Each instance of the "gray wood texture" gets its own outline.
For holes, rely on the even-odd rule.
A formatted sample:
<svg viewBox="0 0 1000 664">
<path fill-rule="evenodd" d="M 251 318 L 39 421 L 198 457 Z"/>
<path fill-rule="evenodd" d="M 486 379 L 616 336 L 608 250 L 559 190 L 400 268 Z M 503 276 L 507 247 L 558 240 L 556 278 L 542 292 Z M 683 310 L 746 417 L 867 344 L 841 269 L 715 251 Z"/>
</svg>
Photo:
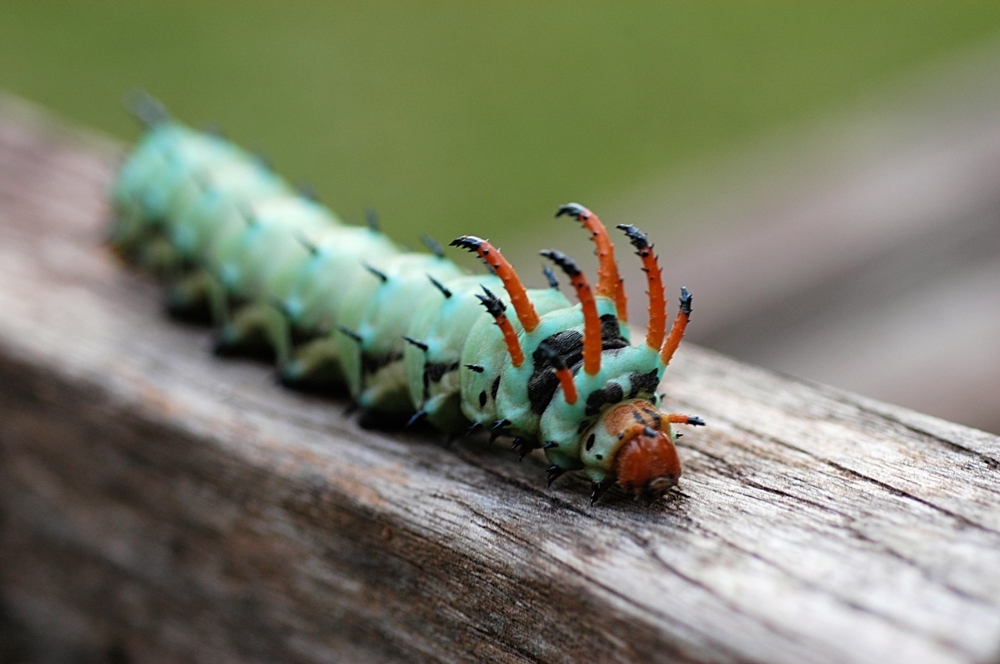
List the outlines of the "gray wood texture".
<svg viewBox="0 0 1000 664">
<path fill-rule="evenodd" d="M 283 391 L 262 364 L 213 358 L 207 331 L 175 324 L 162 315 L 157 285 L 119 264 L 102 245 L 105 197 L 119 146 L 64 128 L 8 99 L 0 105 L 0 599 L 5 626 L 0 641 L 8 656 L 43 661 L 486 661 L 509 662 L 715 661 L 800 662 L 997 662 L 1000 654 L 1000 438 L 934 418 L 745 365 L 692 345 L 682 347 L 664 382 L 671 408 L 704 416 L 709 425 L 681 439 L 685 471 L 678 494 L 650 508 L 616 494 L 591 508 L 584 481 L 563 478 L 547 491 L 541 457 L 518 460 L 502 446 L 469 439 L 447 447 L 432 435 L 364 431 L 342 413 L 346 404 Z"/>
</svg>

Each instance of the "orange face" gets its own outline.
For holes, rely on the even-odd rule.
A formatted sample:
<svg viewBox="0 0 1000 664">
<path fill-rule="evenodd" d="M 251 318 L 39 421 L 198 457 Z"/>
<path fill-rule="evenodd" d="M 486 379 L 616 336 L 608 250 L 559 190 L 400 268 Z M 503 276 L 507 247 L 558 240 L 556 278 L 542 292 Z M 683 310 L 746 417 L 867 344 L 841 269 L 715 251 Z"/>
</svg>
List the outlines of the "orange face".
<svg viewBox="0 0 1000 664">
<path fill-rule="evenodd" d="M 670 425 L 667 418 L 648 402 L 631 402 L 616 406 L 604 417 L 604 423 L 609 433 L 619 437 L 624 442 L 618 449 L 615 461 L 616 482 L 626 491 L 638 496 L 654 499 L 661 497 L 672 487 L 676 485 L 681 474 L 680 460 L 670 434 Z"/>
</svg>

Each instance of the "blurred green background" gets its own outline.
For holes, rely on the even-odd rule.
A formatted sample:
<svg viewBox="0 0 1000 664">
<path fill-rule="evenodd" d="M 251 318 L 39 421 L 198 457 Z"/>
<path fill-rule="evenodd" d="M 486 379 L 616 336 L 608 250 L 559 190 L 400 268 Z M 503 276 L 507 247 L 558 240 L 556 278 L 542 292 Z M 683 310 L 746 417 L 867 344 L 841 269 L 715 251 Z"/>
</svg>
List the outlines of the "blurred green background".
<svg viewBox="0 0 1000 664">
<path fill-rule="evenodd" d="M 596 209 L 649 176 L 679 171 L 703 154 L 717 154 L 789 123 L 844 105 L 948 52 L 988 37 L 1000 27 L 1000 3 L 994 1 L 818 2 L 493 3 L 165 2 L 0 1 L 0 86 L 82 122 L 131 140 L 139 131 L 120 106 L 124 90 L 139 85 L 162 99 L 177 116 L 194 124 L 215 123 L 241 144 L 264 151 L 290 180 L 308 180 L 342 217 L 357 220 L 366 206 L 376 207 L 389 234 L 405 241 L 423 230 L 443 239 L 471 231 L 512 244 L 549 219 L 557 204 L 576 199 Z"/>
</svg>

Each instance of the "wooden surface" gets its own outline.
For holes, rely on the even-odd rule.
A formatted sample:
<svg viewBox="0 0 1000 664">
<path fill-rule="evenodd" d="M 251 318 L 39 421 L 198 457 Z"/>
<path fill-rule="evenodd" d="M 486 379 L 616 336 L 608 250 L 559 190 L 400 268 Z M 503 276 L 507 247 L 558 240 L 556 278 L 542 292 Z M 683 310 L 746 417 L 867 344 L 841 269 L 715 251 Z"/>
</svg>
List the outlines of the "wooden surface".
<svg viewBox="0 0 1000 664">
<path fill-rule="evenodd" d="M 285 392 L 262 364 L 213 359 L 207 332 L 165 320 L 154 284 L 117 264 L 101 246 L 105 190 L 113 171 L 114 145 L 69 134 L 7 100 L 0 108 L 0 612 L 0 649 L 39 661 L 484 661 L 1000 662 L 1000 438 L 832 389 L 785 378 L 691 346 L 682 348 L 665 382 L 670 408 L 702 415 L 710 425 L 681 439 L 685 473 L 678 496 L 650 508 L 616 495 L 591 508 L 584 481 L 564 479 L 546 491 L 541 458 L 518 460 L 501 446 L 466 440 L 447 448 L 432 436 L 364 431 L 342 414 L 345 404 Z"/>
</svg>

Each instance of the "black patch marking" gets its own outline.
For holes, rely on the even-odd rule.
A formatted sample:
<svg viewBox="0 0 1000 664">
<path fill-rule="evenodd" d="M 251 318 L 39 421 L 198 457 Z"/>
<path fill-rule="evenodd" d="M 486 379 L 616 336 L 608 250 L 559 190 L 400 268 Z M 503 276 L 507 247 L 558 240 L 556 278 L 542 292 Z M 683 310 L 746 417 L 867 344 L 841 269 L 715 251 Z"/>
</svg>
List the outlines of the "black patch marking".
<svg viewBox="0 0 1000 664">
<path fill-rule="evenodd" d="M 570 369 L 574 375 L 582 368 L 583 336 L 581 332 L 574 330 L 565 330 L 552 335 L 543 341 L 532 355 L 534 370 L 528 382 L 528 395 L 532 410 L 535 414 L 541 414 L 547 408 L 559 386 L 558 378 L 552 370 L 554 366 L 548 354 L 553 351 Z M 618 319 L 612 314 L 601 315 L 602 351 L 613 351 L 630 346 L 628 342 L 621 336 Z"/>
<path fill-rule="evenodd" d="M 485 390 L 484 390 L 479 393 L 478 397 L 480 408 L 482 408 L 486 405 L 488 398 L 487 394 Z"/>
<path fill-rule="evenodd" d="M 374 355 L 367 353 L 362 353 L 362 368 L 365 376 L 370 376 L 374 374 L 384 367 L 395 362 L 403 359 L 403 353 L 398 351 L 383 355 Z"/>
<path fill-rule="evenodd" d="M 441 363 L 425 362 L 423 376 L 423 394 L 426 401 L 430 396 L 429 390 L 431 383 L 439 383 L 447 373 L 458 369 L 460 363 Z"/>
<path fill-rule="evenodd" d="M 638 372 L 638 371 L 630 373 L 628 377 L 631 383 L 631 387 L 628 398 L 631 399 L 641 395 L 653 395 L 659 383 L 658 369 L 654 369 L 647 373 Z"/>
<path fill-rule="evenodd" d="M 596 435 L 592 433 L 588 438 L 585 447 L 586 451 L 590 451 L 592 449 L 596 439 Z"/>
<path fill-rule="evenodd" d="M 620 384 L 613 382 L 609 382 L 605 387 L 595 391 L 590 394 L 587 399 L 585 413 L 588 416 L 597 415 L 605 405 L 620 403 L 624 398 L 624 392 Z"/>
</svg>

